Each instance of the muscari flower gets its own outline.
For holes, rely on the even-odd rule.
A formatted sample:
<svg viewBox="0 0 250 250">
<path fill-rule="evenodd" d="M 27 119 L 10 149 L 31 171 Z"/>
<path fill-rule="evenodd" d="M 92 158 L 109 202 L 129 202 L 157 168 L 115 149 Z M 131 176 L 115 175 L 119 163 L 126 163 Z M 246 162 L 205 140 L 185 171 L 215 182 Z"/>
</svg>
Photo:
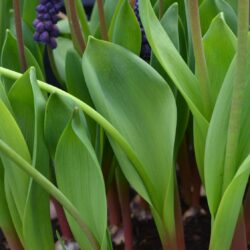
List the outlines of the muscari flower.
<svg viewBox="0 0 250 250">
<path fill-rule="evenodd" d="M 62 1 L 60 0 L 40 0 L 40 4 L 36 7 L 37 15 L 36 19 L 34 20 L 33 25 L 36 30 L 34 34 L 34 39 L 35 41 L 43 43 L 49 46 L 53 49 L 57 47 L 56 39 L 54 38 L 58 37 L 59 33 L 58 27 L 56 25 L 59 19 L 57 15 L 59 12 L 62 6 Z"/>
<path fill-rule="evenodd" d="M 141 49 L 140 56 L 143 59 L 147 61 L 150 59 L 151 53 L 151 49 L 147 39 L 145 31 L 142 24 L 139 12 L 139 0 L 136 0 L 134 8 L 134 11 L 138 21 L 141 29 L 142 39 Z"/>
</svg>

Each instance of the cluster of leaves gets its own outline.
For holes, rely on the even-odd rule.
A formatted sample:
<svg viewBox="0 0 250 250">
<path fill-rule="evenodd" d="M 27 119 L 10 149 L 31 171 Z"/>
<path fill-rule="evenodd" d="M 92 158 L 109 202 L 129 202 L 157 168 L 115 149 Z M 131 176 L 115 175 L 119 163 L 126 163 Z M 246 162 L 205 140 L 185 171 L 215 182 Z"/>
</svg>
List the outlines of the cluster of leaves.
<svg viewBox="0 0 250 250">
<path fill-rule="evenodd" d="M 237 0 L 199 0 L 200 26 L 203 37 L 200 41 L 203 49 L 208 83 L 206 92 L 202 88 L 202 78 L 193 44 L 195 32 L 192 28 L 193 14 L 188 6 L 193 0 L 180 1 L 168 0 L 139 0 L 140 25 L 133 9 L 135 1 L 123 0 L 108 0 L 96 2 L 88 22 L 80 0 L 72 1 L 65 0 L 66 14 L 58 24 L 60 35 L 57 39 L 57 48 L 52 51 L 48 49 L 50 65 L 61 88 L 45 83 L 47 65 L 44 61 L 45 46 L 33 41 L 33 22 L 36 17 L 35 8 L 39 0 L 21 0 L 22 28 L 25 58 L 29 69 L 23 74 L 18 73 L 22 67 L 20 57 L 20 41 L 14 20 L 11 1 L 2 0 L 0 4 L 0 46 L 1 50 L 0 87 L 0 225 L 13 249 L 19 249 L 22 245 L 26 250 L 54 249 L 49 211 L 50 195 L 57 199 L 65 209 L 66 217 L 75 239 L 82 249 L 113 249 L 108 231 L 106 193 L 113 178 L 120 178 L 128 183 L 150 206 L 164 249 L 182 249 L 178 241 L 179 229 L 176 221 L 178 197 L 178 188 L 176 180 L 176 165 L 178 153 L 189 123 L 193 126 L 192 133 L 198 170 L 205 189 L 212 218 L 211 250 L 226 250 L 230 247 L 240 213 L 250 171 L 250 153 L 249 127 L 250 119 L 248 115 L 250 84 L 247 73 L 249 69 L 249 51 L 239 52 L 245 41 L 239 37 L 241 28 L 244 37 L 244 13 L 248 8 L 237 8 Z M 152 50 L 149 62 L 140 59 L 142 39 L 142 25 Z M 238 82 L 244 82 L 240 90 L 235 87 Z M 100 18 L 103 6 L 105 20 Z M 235 103 L 234 97 L 238 95 L 240 101 Z M 103 167 L 108 161 L 108 171 Z M 73 8 L 78 19 L 74 18 Z M 75 31 L 80 28 L 80 35 Z"/>
</svg>

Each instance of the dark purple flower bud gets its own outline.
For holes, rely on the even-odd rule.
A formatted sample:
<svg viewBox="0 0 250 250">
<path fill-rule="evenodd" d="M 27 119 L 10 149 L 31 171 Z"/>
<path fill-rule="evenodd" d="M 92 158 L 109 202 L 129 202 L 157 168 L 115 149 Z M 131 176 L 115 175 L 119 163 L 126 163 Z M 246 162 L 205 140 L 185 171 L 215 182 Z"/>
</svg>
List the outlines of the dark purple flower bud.
<svg viewBox="0 0 250 250">
<path fill-rule="evenodd" d="M 37 25 L 40 21 L 37 19 L 36 18 L 33 22 L 33 26 L 35 29 Z"/>
<path fill-rule="evenodd" d="M 40 41 L 44 43 L 48 43 L 50 41 L 50 37 L 48 32 L 46 31 L 45 31 L 41 33 L 39 39 Z"/>
<path fill-rule="evenodd" d="M 37 33 L 38 32 L 43 32 L 45 27 L 44 28 L 44 24 L 41 22 L 39 22 L 36 26 Z"/>
<path fill-rule="evenodd" d="M 53 25 L 52 21 L 45 21 L 44 24 L 46 30 L 51 31 L 53 29 Z"/>
<path fill-rule="evenodd" d="M 57 47 L 57 43 L 55 38 L 51 37 L 53 38 L 50 38 L 50 40 L 49 44 L 52 49 L 55 49 Z"/>
<path fill-rule="evenodd" d="M 40 4 L 36 7 L 36 11 L 42 13 L 47 11 L 46 7 L 44 6 L 46 5 Z"/>
<path fill-rule="evenodd" d="M 33 37 L 35 41 L 39 42 L 40 41 L 39 36 L 40 38 L 40 33 L 39 32 L 35 32 Z"/>
<path fill-rule="evenodd" d="M 139 12 L 139 2 L 140 1 L 136 0 L 134 8 L 134 11 L 138 21 L 141 29 L 142 41 L 140 56 L 143 59 L 147 61 L 150 60 L 151 53 L 151 49 L 147 39 L 145 31 L 142 24 Z"/>
<path fill-rule="evenodd" d="M 34 40 L 45 44 L 49 46 L 53 49 L 57 46 L 55 38 L 59 36 L 59 31 L 56 25 L 59 19 L 57 15 L 61 8 L 63 3 L 62 0 L 40 0 L 40 4 L 36 7 L 37 14 L 37 18 L 34 20 L 33 25 L 36 30 L 35 34 L 34 35 Z"/>
</svg>

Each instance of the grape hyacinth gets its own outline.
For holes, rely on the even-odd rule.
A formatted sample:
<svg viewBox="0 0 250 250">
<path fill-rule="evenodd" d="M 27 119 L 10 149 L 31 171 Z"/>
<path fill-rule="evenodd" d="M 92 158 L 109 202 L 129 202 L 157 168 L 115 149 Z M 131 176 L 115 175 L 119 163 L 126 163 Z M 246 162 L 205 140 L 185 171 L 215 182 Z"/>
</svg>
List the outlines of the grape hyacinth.
<svg viewBox="0 0 250 250">
<path fill-rule="evenodd" d="M 40 0 L 40 4 L 36 7 L 37 15 L 36 19 L 34 20 L 33 25 L 36 30 L 34 34 L 34 40 L 38 42 L 43 43 L 49 46 L 54 50 L 57 46 L 56 39 L 55 39 L 59 34 L 59 30 L 56 24 L 58 22 L 59 18 L 57 15 L 59 12 L 63 4 L 61 0 Z"/>
<path fill-rule="evenodd" d="M 140 56 L 143 59 L 147 61 L 150 60 L 151 53 L 151 49 L 147 39 L 146 34 L 141 21 L 139 11 L 139 0 L 136 0 L 134 7 L 134 11 L 140 26 L 141 30 L 142 38 L 142 42 Z"/>
</svg>

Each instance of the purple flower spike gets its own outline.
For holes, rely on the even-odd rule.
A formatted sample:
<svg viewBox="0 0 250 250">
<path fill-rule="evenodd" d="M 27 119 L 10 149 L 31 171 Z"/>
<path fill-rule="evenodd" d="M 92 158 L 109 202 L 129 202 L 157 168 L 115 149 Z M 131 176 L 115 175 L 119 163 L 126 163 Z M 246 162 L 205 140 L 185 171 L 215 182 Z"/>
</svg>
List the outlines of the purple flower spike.
<svg viewBox="0 0 250 250">
<path fill-rule="evenodd" d="M 35 41 L 43 43 L 49 46 L 54 50 L 57 46 L 56 40 L 55 38 L 59 36 L 59 30 L 56 25 L 59 19 L 57 15 L 63 5 L 62 0 L 40 0 L 40 4 L 36 7 L 37 14 L 37 18 L 34 20 L 33 25 L 36 31 L 33 37 Z"/>
</svg>

